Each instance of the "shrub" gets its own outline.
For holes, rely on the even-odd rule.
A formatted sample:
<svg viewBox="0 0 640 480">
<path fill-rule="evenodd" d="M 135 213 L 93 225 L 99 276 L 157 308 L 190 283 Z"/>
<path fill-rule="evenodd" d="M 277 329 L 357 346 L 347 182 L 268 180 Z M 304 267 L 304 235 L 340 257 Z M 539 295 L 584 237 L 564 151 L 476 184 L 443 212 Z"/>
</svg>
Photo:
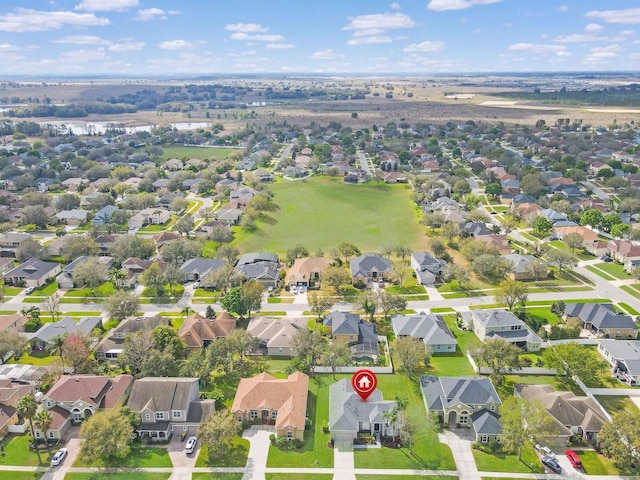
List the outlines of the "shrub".
<svg viewBox="0 0 640 480">
<path fill-rule="evenodd" d="M 274 445 L 276 444 L 276 435 L 274 434 L 270 434 L 269 439 L 271 444 Z"/>
</svg>

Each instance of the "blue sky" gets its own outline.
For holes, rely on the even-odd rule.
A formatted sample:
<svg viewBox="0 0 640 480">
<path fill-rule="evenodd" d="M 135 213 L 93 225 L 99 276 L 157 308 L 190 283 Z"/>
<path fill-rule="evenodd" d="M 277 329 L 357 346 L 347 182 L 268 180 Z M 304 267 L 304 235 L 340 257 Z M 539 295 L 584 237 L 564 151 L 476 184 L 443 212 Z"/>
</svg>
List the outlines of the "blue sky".
<svg viewBox="0 0 640 480">
<path fill-rule="evenodd" d="M 432 74 L 464 72 L 606 71 L 640 70 L 640 5 L 639 1 L 593 0 L 432 0 L 387 2 L 375 0 L 314 1 L 308 0 L 1 0 L 0 5 L 0 72 L 5 74 L 66 75 L 110 74 L 114 75 L 310 73 L 333 74 Z"/>
</svg>

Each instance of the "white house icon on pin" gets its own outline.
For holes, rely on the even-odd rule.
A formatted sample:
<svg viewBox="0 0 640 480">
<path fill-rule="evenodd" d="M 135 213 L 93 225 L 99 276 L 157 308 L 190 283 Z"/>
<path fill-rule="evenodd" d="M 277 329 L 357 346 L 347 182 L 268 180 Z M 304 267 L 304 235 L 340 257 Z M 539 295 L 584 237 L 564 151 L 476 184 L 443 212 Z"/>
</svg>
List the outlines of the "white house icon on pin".
<svg viewBox="0 0 640 480">
<path fill-rule="evenodd" d="M 368 390 L 371 384 L 371 381 L 369 377 L 365 375 L 366 376 L 364 376 L 358 380 L 358 385 L 361 389 Z"/>
</svg>

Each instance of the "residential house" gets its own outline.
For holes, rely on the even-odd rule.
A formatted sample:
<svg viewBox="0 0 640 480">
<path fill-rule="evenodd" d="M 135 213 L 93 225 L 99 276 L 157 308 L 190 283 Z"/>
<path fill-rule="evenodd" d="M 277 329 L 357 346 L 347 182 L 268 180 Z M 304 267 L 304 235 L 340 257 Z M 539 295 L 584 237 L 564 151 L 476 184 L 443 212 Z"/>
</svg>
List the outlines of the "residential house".
<svg viewBox="0 0 640 480">
<path fill-rule="evenodd" d="M 36 428 L 35 435 L 36 439 L 60 440 L 71 425 L 80 423 L 101 410 L 116 408 L 123 406 L 131 391 L 134 378 L 130 375 L 120 375 L 116 377 L 93 375 L 75 375 L 73 376 L 62 376 L 44 396 L 42 402 L 43 407 L 50 411 L 52 421 L 46 432 Z"/>
<path fill-rule="evenodd" d="M 622 339 L 620 338 L 635 339 L 638 335 L 638 329 L 632 317 L 617 311 L 612 304 L 604 303 L 566 303 L 563 317 L 567 323 L 578 325 L 591 334 L 598 337 Z"/>
<path fill-rule="evenodd" d="M 127 286 L 133 286 L 137 281 L 138 277 L 146 272 L 151 265 L 157 264 L 163 272 L 168 264 L 161 260 L 153 259 L 155 260 L 145 260 L 134 257 L 130 257 L 122 262 L 122 269 L 128 273 Z"/>
<path fill-rule="evenodd" d="M 491 235 L 494 233 L 492 229 L 488 227 L 485 223 L 479 222 L 468 222 L 461 226 L 461 234 L 464 236 L 476 238 L 478 237 Z"/>
<path fill-rule="evenodd" d="M 262 373 L 254 377 L 241 379 L 237 389 L 231 409 L 232 413 L 239 422 L 249 422 L 274 425 L 276 437 L 281 438 L 303 440 L 307 415 L 307 402 L 309 377 L 300 371 L 291 374 L 285 379 L 278 379 L 267 373 Z"/>
<path fill-rule="evenodd" d="M 28 316 L 20 313 L 13 313 L 15 314 L 0 315 L 0 332 L 7 332 L 18 333 L 24 331 L 24 325 L 28 322 L 29 318 Z"/>
<path fill-rule="evenodd" d="M 357 361 L 367 360 L 375 360 L 379 355 L 379 343 L 377 333 L 374 325 L 366 322 L 360 318 L 360 315 L 347 312 L 338 311 L 334 311 L 324 317 L 323 324 L 330 337 L 338 341 L 344 342 L 350 346 L 351 354 L 352 358 Z"/>
<path fill-rule="evenodd" d="M 230 208 L 226 209 L 220 209 L 216 214 L 216 218 L 218 222 L 221 222 L 227 225 L 237 225 L 239 222 L 244 212 L 242 209 L 234 208 Z"/>
<path fill-rule="evenodd" d="M 521 348 L 531 352 L 541 350 L 542 339 L 535 333 L 521 320 L 509 311 L 496 309 L 476 309 L 469 312 L 463 312 L 463 319 L 481 341 L 492 339 L 500 338 L 509 343 L 514 344 Z"/>
<path fill-rule="evenodd" d="M 168 193 L 161 196 L 158 200 L 158 205 L 163 208 L 170 210 L 171 205 L 174 200 L 184 198 L 183 192 L 174 192 L 172 193 Z M 179 211 L 175 213 L 180 213 Z"/>
<path fill-rule="evenodd" d="M 542 278 L 537 278 L 533 270 L 532 265 L 539 260 L 532 255 L 523 255 L 516 253 L 505 255 L 501 257 L 509 261 L 513 264 L 513 270 L 509 273 L 509 277 L 514 280 L 526 281 L 531 280 L 539 280 Z M 546 279 L 548 272 L 541 276 Z"/>
<path fill-rule="evenodd" d="M 18 266 L 10 270 L 3 275 L 5 284 L 10 285 L 33 287 L 37 288 L 45 285 L 48 279 L 53 278 L 61 272 L 61 264 L 53 262 L 46 262 L 34 257 L 24 262 Z"/>
<path fill-rule="evenodd" d="M 512 198 L 511 202 L 511 206 L 515 208 L 518 204 L 525 203 L 535 203 L 535 199 L 531 196 L 526 194 L 517 194 Z"/>
<path fill-rule="evenodd" d="M 15 257 L 15 252 L 21 243 L 28 238 L 31 238 L 31 235 L 24 233 L 8 232 L 0 235 L 0 257 Z"/>
<path fill-rule="evenodd" d="M 420 377 L 420 387 L 428 414 L 436 413 L 439 421 L 449 425 L 471 427 L 475 434 L 475 441 L 482 443 L 499 440 L 502 430 L 499 420 L 499 412 L 501 401 L 490 379 L 486 377 L 439 377 L 427 375 Z"/>
<path fill-rule="evenodd" d="M 257 192 L 249 187 L 244 186 L 233 190 L 230 192 L 229 197 L 230 201 L 237 200 L 244 201 L 242 202 L 247 202 L 257 195 Z"/>
<path fill-rule="evenodd" d="M 116 241 L 119 237 L 115 235 L 109 234 L 102 234 L 93 239 L 96 244 L 97 244 L 100 249 L 100 256 L 110 256 L 110 251 L 111 247 Z"/>
<path fill-rule="evenodd" d="M 84 262 L 89 261 L 93 261 L 108 268 L 112 265 L 113 261 L 112 257 L 102 256 L 94 257 L 84 256 L 80 256 L 63 268 L 61 273 L 57 276 L 57 281 L 60 288 L 73 288 L 76 286 L 73 278 L 73 273 L 78 266 Z M 106 282 L 107 278 L 106 276 L 102 280 Z"/>
<path fill-rule="evenodd" d="M 189 259 L 180 266 L 180 270 L 184 273 L 184 282 L 197 281 L 204 281 L 209 274 L 218 270 L 228 264 L 223 260 L 211 258 L 196 257 L 198 258 Z"/>
<path fill-rule="evenodd" d="M 175 158 L 171 158 L 165 162 L 164 167 L 165 170 L 175 171 L 180 170 L 184 167 L 184 164 L 182 160 Z"/>
<path fill-rule="evenodd" d="M 275 178 L 273 174 L 264 169 L 258 169 L 254 172 L 254 176 L 259 182 L 264 183 L 274 182 Z"/>
<path fill-rule="evenodd" d="M 66 188 L 68 192 L 75 192 L 79 190 L 83 186 L 89 183 L 89 180 L 81 178 L 76 177 L 72 177 L 60 182 Z"/>
<path fill-rule="evenodd" d="M 535 203 L 522 203 L 515 206 L 515 212 L 518 217 L 525 221 L 531 221 L 535 219 L 543 208 Z"/>
<path fill-rule="evenodd" d="M 434 353 L 445 352 L 455 352 L 457 347 L 457 343 L 453 334 L 445 322 L 442 316 L 434 314 L 404 315 L 397 314 L 391 317 L 391 325 L 396 338 L 407 337 L 418 338 L 425 344 L 425 348 Z"/>
<path fill-rule="evenodd" d="M 599 238 L 597 234 L 591 230 L 585 227 L 581 226 L 565 226 L 559 227 L 556 225 L 553 229 L 553 233 L 558 239 L 562 240 L 565 235 L 572 233 L 579 233 L 583 238 L 583 246 L 586 248 L 589 243 L 595 243 L 599 241 Z"/>
<path fill-rule="evenodd" d="M 178 336 L 183 339 L 189 348 L 195 348 L 200 349 L 205 348 L 214 341 L 219 338 L 226 338 L 236 326 L 236 320 L 229 314 L 225 312 L 219 312 L 214 319 L 209 319 L 198 313 L 196 313 L 186 318 L 178 332 Z"/>
<path fill-rule="evenodd" d="M 128 225 L 130 229 L 140 228 L 146 225 L 163 225 L 170 221 L 171 217 L 170 212 L 161 208 L 155 208 L 151 207 L 143 210 L 130 217 L 128 221 Z"/>
<path fill-rule="evenodd" d="M 507 234 L 501 234 L 497 235 L 493 234 L 494 235 L 484 235 L 477 237 L 475 237 L 474 241 L 481 242 L 485 244 L 489 247 L 497 250 L 500 255 L 505 255 L 510 254 L 513 250 Z"/>
<path fill-rule="evenodd" d="M 548 208 L 547 209 L 543 209 L 538 212 L 538 216 L 541 216 L 545 218 L 550 222 L 554 224 L 561 221 L 566 221 L 567 217 L 563 214 L 552 209 Z"/>
<path fill-rule="evenodd" d="M 596 442 L 598 433 L 604 424 L 608 422 L 607 416 L 593 397 L 577 396 L 571 391 L 556 391 L 552 385 L 534 385 L 516 384 L 513 395 L 533 401 L 539 401 L 553 420 L 552 428 L 556 431 L 545 438 L 546 442 L 551 447 L 556 446 L 564 448 L 573 435 L 579 436 L 582 440 Z"/>
<path fill-rule="evenodd" d="M 321 273 L 332 264 L 332 260 L 322 257 L 306 257 L 296 259 L 289 272 L 287 283 L 290 287 L 294 285 L 308 287 L 318 286 L 321 280 Z"/>
<path fill-rule="evenodd" d="M 44 324 L 35 332 L 31 334 L 20 334 L 26 337 L 31 345 L 32 350 L 39 351 L 49 350 L 54 347 L 54 340 L 58 337 L 63 337 L 70 334 L 78 334 L 84 337 L 88 336 L 93 330 L 100 327 L 103 319 L 99 316 L 83 317 L 77 324 L 71 317 L 65 317 L 58 321 Z"/>
<path fill-rule="evenodd" d="M 15 378 L 0 378 L 0 437 L 4 438 L 10 431 L 14 432 L 17 430 L 25 431 L 27 426 L 27 420 L 19 418 L 17 411 L 17 405 L 19 400 L 23 397 L 35 394 L 35 383 L 30 381 L 25 381 Z M 22 420 L 22 424 L 18 423 Z"/>
<path fill-rule="evenodd" d="M 0 275 L 4 275 L 4 274 L 12 269 L 15 265 L 14 259 L 12 258 L 6 258 L 0 257 Z"/>
<path fill-rule="evenodd" d="M 391 261 L 376 253 L 366 253 L 350 260 L 350 269 L 353 285 L 368 285 L 370 281 L 376 282 L 380 280 L 384 281 L 391 272 L 392 268 Z"/>
<path fill-rule="evenodd" d="M 354 391 L 350 379 L 343 379 L 330 385 L 329 390 L 329 430 L 334 444 L 350 444 L 356 439 L 359 432 L 365 432 L 378 437 L 383 436 L 397 436 L 401 421 L 399 417 L 395 423 L 390 423 L 389 418 L 386 413 L 397 407 L 397 400 L 384 400 L 381 390 L 376 388 L 365 401 Z"/>
<path fill-rule="evenodd" d="M 254 337 L 258 338 L 260 342 L 259 344 L 258 353 L 274 356 L 283 356 L 292 357 L 291 341 L 301 329 L 308 329 L 308 318 L 296 318 L 286 317 L 278 318 L 257 316 L 251 319 L 247 327 L 247 332 Z"/>
<path fill-rule="evenodd" d="M 629 271 L 633 269 L 632 265 L 635 261 L 640 260 L 640 245 L 628 240 L 611 240 L 607 242 L 607 254 L 616 261 L 625 265 L 625 270 Z M 626 268 L 628 264 L 630 268 Z"/>
<path fill-rule="evenodd" d="M 152 239 L 155 245 L 157 250 L 159 251 L 165 246 L 173 242 L 182 238 L 182 235 L 178 232 L 170 231 L 166 231 L 153 235 Z"/>
<path fill-rule="evenodd" d="M 234 271 L 242 275 L 245 279 L 258 281 L 267 287 L 271 286 L 274 287 L 278 285 L 279 263 L 277 255 L 266 253 L 250 253 L 242 255 L 235 266 Z"/>
<path fill-rule="evenodd" d="M 415 272 L 418 284 L 425 285 L 433 285 L 441 276 L 447 265 L 444 260 L 433 257 L 430 253 L 421 251 L 411 253 L 411 266 Z"/>
<path fill-rule="evenodd" d="M 77 209 L 73 209 L 69 210 L 64 210 L 59 212 L 55 214 L 55 218 L 62 223 L 71 226 L 78 226 L 86 222 L 89 213 L 87 210 Z"/>
<path fill-rule="evenodd" d="M 150 317 L 128 317 L 123 320 L 103 337 L 95 348 L 95 355 L 97 360 L 107 361 L 114 363 L 122 352 L 127 338 L 141 332 L 152 332 L 157 326 L 167 326 L 171 324 L 168 318 L 159 316 L 154 316 Z"/>
<path fill-rule="evenodd" d="M 598 341 L 598 351 L 611 366 L 613 374 L 619 379 L 631 385 L 636 385 L 640 384 L 640 341 L 634 340 L 625 340 L 603 339 Z"/>
<path fill-rule="evenodd" d="M 147 377 L 135 380 L 127 405 L 133 413 L 140 415 L 141 422 L 136 426 L 136 430 L 141 439 L 150 439 L 154 441 L 168 439 L 171 434 L 185 433 L 189 435 L 196 435 L 199 427 L 215 410 L 215 400 L 200 400 L 199 378 L 161 377 Z"/>
</svg>

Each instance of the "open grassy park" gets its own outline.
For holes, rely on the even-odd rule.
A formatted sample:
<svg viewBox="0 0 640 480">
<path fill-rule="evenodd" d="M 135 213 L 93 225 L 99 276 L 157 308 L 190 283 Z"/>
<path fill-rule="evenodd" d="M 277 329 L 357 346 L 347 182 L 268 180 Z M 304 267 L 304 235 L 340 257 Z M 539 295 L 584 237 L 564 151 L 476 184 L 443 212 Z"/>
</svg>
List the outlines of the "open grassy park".
<svg viewBox="0 0 640 480">
<path fill-rule="evenodd" d="M 284 254 L 286 250 L 300 243 L 313 253 L 319 249 L 327 252 L 343 241 L 357 245 L 363 251 L 381 251 L 383 247 L 403 244 L 418 249 L 427 247 L 426 238 L 419 225 L 419 212 L 410 199 L 411 191 L 408 185 L 391 185 L 378 182 L 370 182 L 359 185 L 346 184 L 339 179 L 326 177 L 314 177 L 302 182 L 278 182 L 270 187 L 274 194 L 274 203 L 278 208 L 269 214 L 269 220 L 259 222 L 257 230 L 251 233 L 237 232 L 234 243 L 242 252 L 266 251 Z"/>
</svg>

